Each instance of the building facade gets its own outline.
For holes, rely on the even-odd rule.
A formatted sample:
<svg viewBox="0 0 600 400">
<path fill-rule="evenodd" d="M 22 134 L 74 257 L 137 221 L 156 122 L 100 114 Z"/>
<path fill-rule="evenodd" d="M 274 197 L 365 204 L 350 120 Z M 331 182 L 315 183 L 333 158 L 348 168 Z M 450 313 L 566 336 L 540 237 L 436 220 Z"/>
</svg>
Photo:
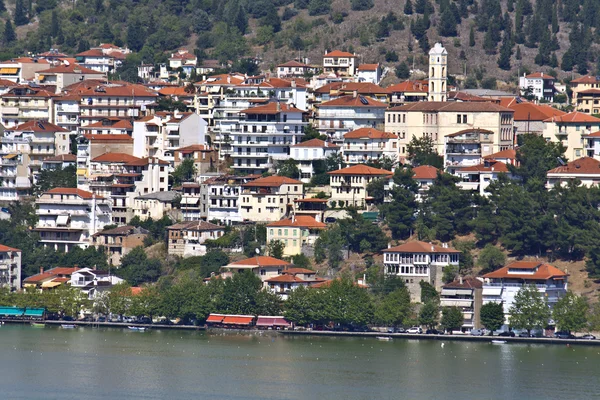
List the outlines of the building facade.
<svg viewBox="0 0 600 400">
<path fill-rule="evenodd" d="M 2 245 L 0 245 L 0 287 L 8 287 L 11 292 L 13 292 L 21 289 L 21 277 L 22 273 L 21 268 L 21 257 L 22 253 L 21 250 Z"/>
<path fill-rule="evenodd" d="M 256 179 L 242 185 L 242 190 L 239 201 L 240 215 L 243 221 L 266 222 L 271 222 L 278 221 L 289 215 L 293 208 L 293 201 L 303 197 L 303 183 L 297 180 L 285 177 L 275 176 L 268 177 Z"/>
<path fill-rule="evenodd" d="M 377 179 L 383 179 L 386 181 L 385 186 L 386 193 L 390 188 L 390 183 L 393 173 L 389 171 L 375 168 L 360 164 L 334 171 L 328 172 L 330 176 L 331 195 L 330 204 L 342 207 L 352 206 L 364 209 L 372 202 L 372 198 L 369 194 L 367 188 L 370 183 Z"/>
</svg>

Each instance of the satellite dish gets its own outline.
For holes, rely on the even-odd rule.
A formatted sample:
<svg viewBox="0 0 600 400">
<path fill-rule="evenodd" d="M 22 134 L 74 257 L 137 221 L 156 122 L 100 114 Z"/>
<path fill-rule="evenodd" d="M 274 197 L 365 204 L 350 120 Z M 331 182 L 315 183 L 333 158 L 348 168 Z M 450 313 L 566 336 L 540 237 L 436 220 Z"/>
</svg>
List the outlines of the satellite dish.
<svg viewBox="0 0 600 400">
<path fill-rule="evenodd" d="M 260 249 L 256 248 L 255 251 L 258 256 L 260 253 Z"/>
<path fill-rule="evenodd" d="M 71 63 L 67 60 L 64 60 L 63 62 L 65 66 L 69 66 L 70 64 Z"/>
</svg>

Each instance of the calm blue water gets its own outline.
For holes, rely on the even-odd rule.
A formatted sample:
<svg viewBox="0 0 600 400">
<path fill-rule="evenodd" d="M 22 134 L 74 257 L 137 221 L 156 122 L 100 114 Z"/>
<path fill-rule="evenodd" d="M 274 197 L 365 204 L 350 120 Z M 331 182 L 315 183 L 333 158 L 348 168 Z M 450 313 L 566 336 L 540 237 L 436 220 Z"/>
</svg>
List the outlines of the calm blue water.
<svg viewBox="0 0 600 400">
<path fill-rule="evenodd" d="M 72 330 L 51 327 L 0 326 L 0 399 L 171 399 L 206 398 L 241 399 L 442 399 L 585 399 L 600 398 L 600 347 L 507 344 L 499 345 L 447 341 L 443 349 L 437 341 L 398 340 L 382 342 L 369 338 L 338 338 L 243 335 L 213 335 L 209 333 L 169 331 L 130 332 L 126 330 L 80 328 Z"/>
</svg>

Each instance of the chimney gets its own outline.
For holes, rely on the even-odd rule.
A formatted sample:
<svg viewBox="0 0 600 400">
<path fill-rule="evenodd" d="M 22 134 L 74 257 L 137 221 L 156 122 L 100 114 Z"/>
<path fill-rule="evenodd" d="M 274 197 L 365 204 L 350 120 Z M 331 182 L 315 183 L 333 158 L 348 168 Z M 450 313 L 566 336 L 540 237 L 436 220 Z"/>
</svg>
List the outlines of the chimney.
<svg viewBox="0 0 600 400">
<path fill-rule="evenodd" d="M 276 104 L 276 107 L 277 111 L 281 111 L 281 105 L 278 101 Z"/>
<path fill-rule="evenodd" d="M 40 267 L 40 274 L 43 274 L 44 272 L 44 268 L 42 267 Z"/>
<path fill-rule="evenodd" d="M 353 93 L 353 98 L 356 98 L 358 95 L 357 90 L 354 90 Z"/>
<path fill-rule="evenodd" d="M 231 76 L 228 75 L 227 78 L 227 83 L 231 83 Z"/>
<path fill-rule="evenodd" d="M 462 286 L 463 282 L 463 277 L 461 276 L 459 276 L 459 282 Z"/>
<path fill-rule="evenodd" d="M 391 243 L 388 243 L 387 249 L 388 247 L 388 249 L 391 248 Z"/>
<path fill-rule="evenodd" d="M 434 252 L 434 246 L 432 243 L 431 247 L 431 251 Z"/>
</svg>

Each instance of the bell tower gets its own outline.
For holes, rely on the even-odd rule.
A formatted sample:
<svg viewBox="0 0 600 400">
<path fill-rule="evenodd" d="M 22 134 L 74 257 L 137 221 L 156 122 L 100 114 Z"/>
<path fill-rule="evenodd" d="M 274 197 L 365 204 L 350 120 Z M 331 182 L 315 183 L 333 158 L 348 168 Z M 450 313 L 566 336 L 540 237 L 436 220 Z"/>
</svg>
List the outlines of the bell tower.
<svg viewBox="0 0 600 400">
<path fill-rule="evenodd" d="M 429 53 L 429 72 L 428 101 L 447 101 L 447 52 L 441 43 L 436 43 Z"/>
</svg>

